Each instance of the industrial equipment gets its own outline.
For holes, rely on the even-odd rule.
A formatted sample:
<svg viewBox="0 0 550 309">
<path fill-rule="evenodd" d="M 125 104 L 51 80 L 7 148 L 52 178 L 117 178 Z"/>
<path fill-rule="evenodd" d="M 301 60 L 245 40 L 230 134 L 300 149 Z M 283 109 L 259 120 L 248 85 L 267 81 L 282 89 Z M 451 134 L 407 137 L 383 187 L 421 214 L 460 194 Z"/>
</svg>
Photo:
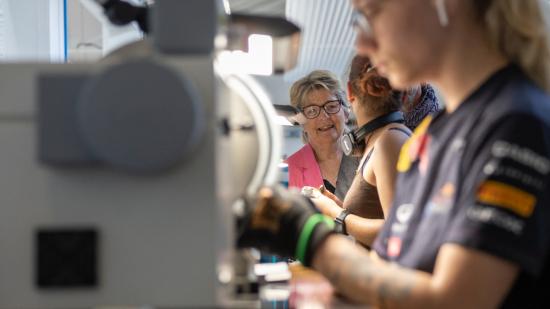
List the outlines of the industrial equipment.
<svg viewBox="0 0 550 309">
<path fill-rule="evenodd" d="M 240 197 L 254 192 L 260 185 L 276 182 L 281 144 L 280 127 L 273 122 L 277 114 L 267 96 L 248 76 L 224 71 L 223 64 L 217 61 L 217 55 L 228 46 L 236 47 L 231 41 L 258 32 L 265 34 L 273 29 L 274 50 L 284 50 L 286 54 L 275 53 L 275 72 L 290 68 L 296 55 L 292 55 L 299 31 L 288 24 L 278 28 L 276 21 L 270 20 L 274 28 L 265 27 L 265 19 L 258 20 L 242 17 L 233 20 L 222 11 L 220 0 L 157 0 L 148 18 L 150 34 L 146 40 L 124 47 L 97 64 L 54 64 L 36 63 L 0 64 L 0 142 L 2 146 L 0 188 L 0 308 L 74 308 L 107 306 L 210 307 L 231 304 L 235 297 L 236 268 L 233 241 L 234 211 L 238 211 Z"/>
</svg>

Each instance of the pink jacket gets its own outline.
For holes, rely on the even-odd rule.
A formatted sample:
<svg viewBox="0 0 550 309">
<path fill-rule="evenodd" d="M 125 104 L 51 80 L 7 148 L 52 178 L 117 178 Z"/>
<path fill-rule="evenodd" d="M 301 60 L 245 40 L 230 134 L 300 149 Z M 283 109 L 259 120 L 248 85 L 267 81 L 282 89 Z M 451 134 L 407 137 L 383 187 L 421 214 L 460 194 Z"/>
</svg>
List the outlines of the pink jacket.
<svg viewBox="0 0 550 309">
<path fill-rule="evenodd" d="M 320 187 L 323 183 L 320 168 L 316 160 L 312 147 L 308 144 L 307 144 L 289 157 L 286 161 L 288 165 L 289 181 L 289 187 L 294 187 L 301 188 L 304 186 Z"/>
</svg>

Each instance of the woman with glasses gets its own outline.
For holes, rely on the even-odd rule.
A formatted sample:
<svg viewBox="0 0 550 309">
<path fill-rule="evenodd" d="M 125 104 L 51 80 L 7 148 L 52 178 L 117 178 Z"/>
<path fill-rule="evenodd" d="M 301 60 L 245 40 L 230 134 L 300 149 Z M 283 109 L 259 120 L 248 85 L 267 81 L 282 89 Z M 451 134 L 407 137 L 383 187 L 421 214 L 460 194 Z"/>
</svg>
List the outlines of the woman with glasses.
<svg viewBox="0 0 550 309">
<path fill-rule="evenodd" d="M 319 187 L 323 186 L 340 198 L 343 199 L 353 179 L 355 169 L 358 163 L 358 159 L 344 156 L 339 144 L 339 139 L 342 135 L 348 120 L 349 112 L 344 100 L 344 93 L 337 78 L 331 72 L 323 70 L 316 70 L 295 82 L 290 89 L 290 95 L 291 105 L 300 111 L 301 124 L 303 129 L 303 140 L 307 144 L 287 159 L 289 170 L 289 187 L 301 188 L 305 186 Z"/>
<path fill-rule="evenodd" d="M 341 232 L 352 236 L 363 245 L 370 246 L 384 223 L 384 219 L 389 213 L 394 191 L 396 172 L 395 167 L 397 163 L 399 152 L 402 146 L 412 133 L 404 123 L 404 119 L 400 110 L 402 106 L 402 94 L 391 87 L 387 79 L 379 75 L 367 57 L 356 56 L 352 59 L 347 88 L 348 100 L 357 119 L 358 128 L 371 128 L 361 136 L 359 155 L 362 157 L 354 179 L 349 191 L 342 203 L 337 198 L 325 193 L 329 198 L 320 195 L 313 199 L 317 207 L 326 215 L 336 220 Z M 389 119 L 377 125 L 382 119 Z M 394 119 L 390 119 L 392 115 L 398 115 Z"/>
<path fill-rule="evenodd" d="M 397 165 L 397 187 L 390 213 L 370 252 L 353 245 L 344 237 L 332 233 L 331 222 L 312 210 L 308 199 L 265 187 L 259 194 L 247 229 L 241 230 L 239 242 L 242 246 L 256 246 L 272 250 L 282 255 L 292 255 L 326 275 L 339 292 L 356 301 L 380 307 L 409 308 L 550 308 L 548 289 L 550 281 L 550 49 L 548 28 L 543 15 L 541 0 L 353 0 L 358 13 L 359 51 L 369 56 L 380 73 L 388 78 L 393 86 L 403 88 L 420 81 L 432 81 L 441 91 L 446 103 L 444 112 L 423 121 L 402 149 Z"/>
</svg>

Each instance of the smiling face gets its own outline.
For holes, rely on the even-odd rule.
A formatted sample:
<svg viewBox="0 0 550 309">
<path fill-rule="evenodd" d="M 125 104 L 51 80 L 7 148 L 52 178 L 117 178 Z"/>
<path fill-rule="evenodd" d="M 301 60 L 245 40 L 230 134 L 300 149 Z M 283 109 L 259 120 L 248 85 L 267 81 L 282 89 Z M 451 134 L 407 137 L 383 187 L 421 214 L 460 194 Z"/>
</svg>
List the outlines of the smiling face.
<svg viewBox="0 0 550 309">
<path fill-rule="evenodd" d="M 328 114 L 323 108 L 315 119 L 306 119 L 303 128 L 307 135 L 308 142 L 314 146 L 321 146 L 329 144 L 333 144 L 337 142 L 343 131 L 347 119 L 344 109 L 346 108 L 342 106 L 336 114 Z M 322 106 L 329 101 L 338 100 L 338 96 L 323 88 L 312 90 L 306 95 L 302 107 L 312 106 L 310 105 Z"/>
<path fill-rule="evenodd" d="M 422 81 L 428 80 L 438 67 L 440 60 L 436 57 L 444 50 L 445 32 L 438 19 L 432 0 L 354 0 L 353 3 L 356 10 L 366 16 L 371 29 L 371 34 L 359 31 L 356 44 L 357 52 L 370 58 L 379 73 L 388 78 L 393 86 L 402 89 Z"/>
</svg>

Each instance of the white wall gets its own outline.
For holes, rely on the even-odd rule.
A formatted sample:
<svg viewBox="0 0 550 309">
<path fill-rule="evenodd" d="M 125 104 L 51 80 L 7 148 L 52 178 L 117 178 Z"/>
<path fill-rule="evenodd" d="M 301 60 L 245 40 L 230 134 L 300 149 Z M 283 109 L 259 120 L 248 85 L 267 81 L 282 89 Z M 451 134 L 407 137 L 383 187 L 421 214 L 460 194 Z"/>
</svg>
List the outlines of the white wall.
<svg viewBox="0 0 550 309">
<path fill-rule="evenodd" d="M 95 61 L 115 50 L 120 47 L 135 41 L 141 40 L 143 36 L 137 24 L 133 23 L 125 26 L 116 26 L 110 23 L 104 14 L 103 9 L 93 0 L 68 0 L 68 36 L 69 62 Z M 143 5 L 143 0 L 127 0 L 138 5 Z"/>
<path fill-rule="evenodd" d="M 63 51 L 63 15 L 62 6 L 63 0 L 0 0 L 0 61 L 22 61 L 26 60 L 57 61 L 63 60 L 64 56 Z"/>
<path fill-rule="evenodd" d="M 61 62 L 65 61 L 65 36 L 64 13 L 64 0 L 0 0 L 0 61 L 46 61 Z M 100 16 L 95 16 L 83 5 L 81 0 L 67 0 L 67 36 L 68 60 L 72 62 L 79 61 L 93 61 L 100 58 L 111 50 L 121 45 L 141 38 L 141 34 L 135 25 L 123 27 L 116 27 L 106 22 L 101 9 L 97 9 Z M 135 3 L 141 4 L 142 0 L 131 0 Z"/>
<path fill-rule="evenodd" d="M 69 0 L 67 9 L 68 15 L 68 35 L 69 61 L 73 62 L 84 61 L 93 61 L 101 58 L 103 54 L 102 50 L 103 46 L 102 39 L 102 26 L 99 20 L 90 13 L 90 11 L 85 8 L 79 0 Z"/>
</svg>

